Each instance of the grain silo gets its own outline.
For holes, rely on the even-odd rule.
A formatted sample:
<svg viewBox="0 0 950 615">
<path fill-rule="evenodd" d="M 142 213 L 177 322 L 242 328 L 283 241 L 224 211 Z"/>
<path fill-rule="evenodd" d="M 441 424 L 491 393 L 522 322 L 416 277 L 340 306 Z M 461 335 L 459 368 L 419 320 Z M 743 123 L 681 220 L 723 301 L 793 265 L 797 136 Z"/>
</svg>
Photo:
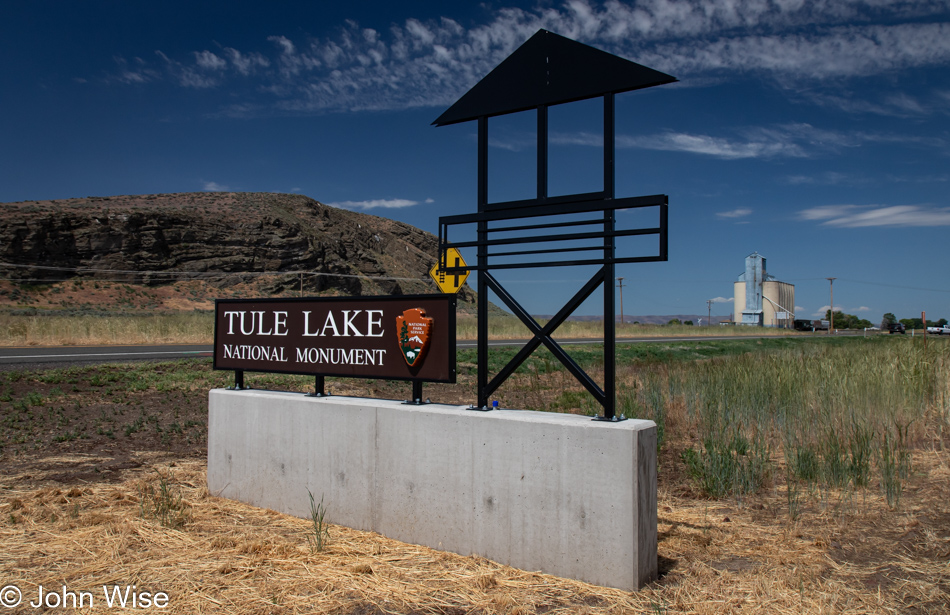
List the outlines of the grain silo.
<svg viewBox="0 0 950 615">
<path fill-rule="evenodd" d="M 745 263 L 745 270 L 734 284 L 734 322 L 741 325 L 792 328 L 794 319 L 794 285 L 779 281 L 766 272 L 766 259 L 755 251 L 747 257 Z"/>
</svg>

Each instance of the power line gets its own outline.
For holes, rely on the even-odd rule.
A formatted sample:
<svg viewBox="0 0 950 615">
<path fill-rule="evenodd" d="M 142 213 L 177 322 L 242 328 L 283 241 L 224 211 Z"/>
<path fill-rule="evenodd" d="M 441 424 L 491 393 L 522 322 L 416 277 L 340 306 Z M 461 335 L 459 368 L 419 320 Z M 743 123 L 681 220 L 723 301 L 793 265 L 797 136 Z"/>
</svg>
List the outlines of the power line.
<svg viewBox="0 0 950 615">
<path fill-rule="evenodd" d="M 182 277 L 216 277 L 239 276 L 294 276 L 303 275 L 376 280 L 415 281 L 425 281 L 427 277 L 410 278 L 406 277 L 378 276 L 318 272 L 310 271 L 270 271 L 254 272 L 250 271 L 234 272 L 184 271 L 123 270 L 113 269 L 99 269 L 79 267 L 59 267 L 5 263 L 0 262 L 0 267 L 79 273 L 84 274 L 119 274 Z M 0 280 L 15 281 L 31 281 L 48 282 L 52 280 L 46 279 L 0 278 Z"/>
<path fill-rule="evenodd" d="M 837 278 L 841 280 L 852 283 L 862 284 L 885 287 L 909 290 L 926 291 L 944 293 L 950 293 L 950 290 L 930 288 L 925 288 L 888 284 L 882 283 L 848 279 L 849 278 Z"/>
<path fill-rule="evenodd" d="M 942 289 L 916 287 L 875 282 L 838 277 L 837 279 L 847 282 L 852 283 L 869 285 L 908 290 L 912 290 L 932 292 L 950 293 L 950 290 Z M 824 277 L 820 278 L 796 278 L 786 279 L 790 282 L 817 281 L 822 280 L 827 280 L 827 278 Z"/>
</svg>

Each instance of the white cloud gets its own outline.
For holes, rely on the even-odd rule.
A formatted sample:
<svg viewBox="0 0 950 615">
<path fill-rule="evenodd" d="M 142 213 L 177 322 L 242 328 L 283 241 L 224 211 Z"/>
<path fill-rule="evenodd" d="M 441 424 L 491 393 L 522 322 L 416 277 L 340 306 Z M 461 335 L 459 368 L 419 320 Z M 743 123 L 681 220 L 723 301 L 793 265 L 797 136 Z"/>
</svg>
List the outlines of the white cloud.
<svg viewBox="0 0 950 615">
<path fill-rule="evenodd" d="M 196 51 L 188 61 L 170 61 L 158 68 L 123 69 L 113 78 L 128 83 L 151 81 L 164 74 L 185 87 L 217 87 L 233 77 L 254 74 L 261 80 L 255 99 L 236 102 L 247 114 L 280 111 L 310 113 L 448 106 L 538 29 L 545 28 L 670 73 L 685 81 L 734 74 L 755 74 L 819 85 L 826 81 L 834 86 L 836 95 L 827 95 L 826 104 L 858 105 L 839 93 L 841 78 L 881 75 L 918 67 L 939 66 L 950 63 L 950 23 L 946 22 L 946 0 L 818 0 L 810 3 L 803 0 L 662 0 L 620 1 L 569 0 L 558 5 L 542 3 L 535 9 L 498 8 L 487 23 L 467 28 L 447 17 L 425 20 L 411 18 L 381 34 L 349 20 L 336 34 L 317 40 L 274 35 L 261 50 Z M 795 154 L 770 141 L 738 143 L 703 135 L 663 135 L 654 146 L 732 158 Z M 878 111 L 913 115 L 930 112 L 932 106 L 898 93 L 876 103 Z"/>
<path fill-rule="evenodd" d="M 293 55 L 296 50 L 292 41 L 283 36 L 271 36 L 267 39 L 281 48 L 283 55 Z"/>
<path fill-rule="evenodd" d="M 745 208 L 739 208 L 730 211 L 718 212 L 715 215 L 720 218 L 733 219 L 746 217 L 752 214 L 752 210 Z"/>
<path fill-rule="evenodd" d="M 868 143 L 897 143 L 943 149 L 947 146 L 947 140 L 939 136 L 927 137 L 886 133 L 858 132 L 847 132 L 815 128 L 808 124 L 783 124 L 771 126 L 749 127 L 734 130 L 735 135 L 719 136 L 668 132 L 660 134 L 640 136 L 617 136 L 616 143 L 617 148 L 632 148 L 693 153 L 728 160 L 756 158 L 807 158 L 840 151 L 845 148 L 856 148 Z M 589 145 L 599 145 L 598 140 L 593 136 L 582 132 L 570 138 L 562 134 L 556 142 Z M 826 172 L 821 183 L 837 183 L 844 179 L 843 175 Z M 792 183 L 819 183 L 818 179 L 811 179 L 801 176 L 794 176 L 788 179 Z"/>
<path fill-rule="evenodd" d="M 217 87 L 222 81 L 221 71 L 214 67 L 216 60 L 222 60 L 209 52 L 204 52 L 209 55 L 195 54 L 200 59 L 193 65 L 186 65 L 171 58 L 160 51 L 156 51 L 156 55 L 162 60 L 166 73 L 172 76 L 181 86 L 199 89 Z"/>
<path fill-rule="evenodd" d="M 204 182 L 203 190 L 213 192 L 226 192 L 230 190 L 228 186 L 222 185 L 212 181 Z"/>
<path fill-rule="evenodd" d="M 909 23 L 890 25 L 847 25 L 829 28 L 806 34 L 791 31 L 772 34 L 732 35 L 724 30 L 721 37 L 692 41 L 678 41 L 660 45 L 638 56 L 641 63 L 671 72 L 688 74 L 715 71 L 759 72 L 777 77 L 818 81 L 843 77 L 868 76 L 908 68 L 943 64 L 950 60 L 950 23 Z"/>
<path fill-rule="evenodd" d="M 636 148 L 694 153 L 729 160 L 755 158 L 771 158 L 775 157 L 804 158 L 825 151 L 834 151 L 842 147 L 855 146 L 863 140 L 859 137 L 834 131 L 822 130 L 807 124 L 788 124 L 763 127 L 748 127 L 736 130 L 737 136 L 719 136 L 679 133 L 668 133 L 638 137 L 621 136 L 617 138 L 617 146 L 623 148 Z"/>
<path fill-rule="evenodd" d="M 837 131 L 817 128 L 809 124 L 800 123 L 766 126 L 752 126 L 733 129 L 731 135 L 721 136 L 669 132 L 642 136 L 618 135 L 615 146 L 622 149 L 643 149 L 692 153 L 728 160 L 756 158 L 806 158 L 839 151 L 844 148 L 855 148 L 867 143 L 899 143 L 946 147 L 946 141 L 939 137 L 923 138 L 899 134 Z M 555 145 L 573 145 L 601 147 L 603 142 L 602 135 L 586 132 L 552 134 L 550 142 Z M 535 136 L 512 136 L 505 140 L 490 138 L 490 145 L 515 151 L 535 146 Z M 831 172 L 826 172 L 819 176 L 792 176 L 788 178 L 789 183 L 844 183 L 845 176 Z"/>
<path fill-rule="evenodd" d="M 488 144 L 491 148 L 501 149 L 513 152 L 518 152 L 535 148 L 537 145 L 537 140 L 535 135 L 508 134 L 503 137 L 493 136 L 490 134 Z M 555 142 L 552 138 L 552 142 Z"/>
<path fill-rule="evenodd" d="M 603 146 L 603 135 L 586 132 L 578 132 L 576 133 L 553 133 L 549 134 L 549 143 L 556 145 L 577 145 L 595 147 L 599 148 Z M 626 147 L 633 147 L 633 144 L 627 144 Z M 623 147 L 620 143 L 615 145 Z"/>
<path fill-rule="evenodd" d="M 123 83 L 130 84 L 140 84 L 152 81 L 160 78 L 160 73 L 150 68 L 143 59 L 136 57 L 131 62 L 123 58 L 117 57 L 113 59 L 119 67 L 115 79 Z"/>
<path fill-rule="evenodd" d="M 395 209 L 413 206 L 418 204 L 418 201 L 403 199 L 374 199 L 376 200 L 354 201 L 347 201 L 331 203 L 327 203 L 327 205 L 344 209 L 357 210 L 380 209 Z M 426 202 L 432 202 L 430 199 Z"/>
<path fill-rule="evenodd" d="M 899 227 L 915 227 L 950 226 L 950 208 L 937 208 L 919 205 L 888 206 L 830 205 L 806 209 L 799 212 L 799 217 L 804 220 L 821 221 L 823 225 L 849 228 L 878 226 Z"/>
<path fill-rule="evenodd" d="M 718 297 L 717 297 L 710 300 L 714 303 L 730 303 L 734 302 L 734 298 Z"/>
<path fill-rule="evenodd" d="M 231 48 L 225 48 L 223 51 L 234 67 L 241 75 L 250 75 L 258 69 L 263 69 L 270 66 L 270 61 L 260 53 L 253 53 L 243 54 L 238 50 Z"/>
<path fill-rule="evenodd" d="M 197 66 L 204 69 L 217 70 L 221 70 L 227 68 L 227 62 L 212 52 L 206 50 L 204 51 L 195 53 Z"/>
<path fill-rule="evenodd" d="M 785 181 L 790 184 L 797 185 L 807 184 L 814 185 L 851 185 L 865 183 L 869 180 L 862 178 L 850 176 L 837 172 L 827 171 L 813 175 L 795 175 L 786 177 Z"/>
<path fill-rule="evenodd" d="M 833 310 L 837 313 L 839 312 L 846 314 L 858 315 L 860 313 L 872 312 L 872 309 L 866 306 L 862 306 L 854 308 L 839 305 L 835 305 Z M 824 305 L 812 314 L 813 317 L 818 318 L 824 318 L 831 305 Z M 796 311 L 800 309 L 803 310 L 805 309 L 796 307 Z"/>
<path fill-rule="evenodd" d="M 930 175 L 920 175 L 916 176 L 906 175 L 894 175 L 890 174 L 886 176 L 888 181 L 903 183 L 944 183 L 950 181 L 950 174 Z"/>
<path fill-rule="evenodd" d="M 652 150 L 686 152 L 707 155 L 728 160 L 777 156 L 804 157 L 805 153 L 797 144 L 786 141 L 768 140 L 764 139 L 743 141 L 720 137 L 670 132 L 664 134 L 639 137 L 621 137 L 617 139 L 619 147 L 633 147 Z"/>
<path fill-rule="evenodd" d="M 820 206 L 803 210 L 799 213 L 799 217 L 805 220 L 826 220 L 840 218 L 849 215 L 861 207 L 854 205 L 829 205 L 827 206 Z"/>
</svg>

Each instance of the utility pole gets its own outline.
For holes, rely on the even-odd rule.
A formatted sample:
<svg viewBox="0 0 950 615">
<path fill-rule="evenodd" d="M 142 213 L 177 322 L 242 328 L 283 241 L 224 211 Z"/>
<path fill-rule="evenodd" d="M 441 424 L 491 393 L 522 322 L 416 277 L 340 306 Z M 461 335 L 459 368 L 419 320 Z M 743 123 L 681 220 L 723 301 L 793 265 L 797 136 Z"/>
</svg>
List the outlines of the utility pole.
<svg viewBox="0 0 950 615">
<path fill-rule="evenodd" d="M 830 301 L 831 305 L 830 312 L 829 335 L 833 333 L 834 329 L 834 325 L 833 294 L 833 281 L 837 278 L 833 277 L 828 277 L 826 278 L 830 283 Z"/>
<path fill-rule="evenodd" d="M 707 326 L 711 326 L 711 305 L 713 302 L 713 300 L 707 300 L 707 307 L 708 311 Z"/>
<path fill-rule="evenodd" d="M 621 324 L 624 324 L 623 298 L 622 290 L 623 288 L 623 277 L 617 277 L 620 294 L 619 296 L 620 300 L 620 306 Z"/>
</svg>

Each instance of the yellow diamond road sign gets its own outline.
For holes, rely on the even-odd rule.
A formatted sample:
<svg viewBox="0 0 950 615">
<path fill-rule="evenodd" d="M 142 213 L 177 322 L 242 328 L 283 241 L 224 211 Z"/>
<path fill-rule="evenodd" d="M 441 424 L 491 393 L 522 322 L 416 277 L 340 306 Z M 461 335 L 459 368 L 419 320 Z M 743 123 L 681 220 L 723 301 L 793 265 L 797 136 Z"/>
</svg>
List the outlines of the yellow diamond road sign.
<svg viewBox="0 0 950 615">
<path fill-rule="evenodd" d="M 439 270 L 439 261 L 430 270 L 430 275 L 443 293 L 457 293 L 464 284 L 469 274 L 468 269 L 463 272 L 451 273 L 447 273 Z M 448 248 L 446 252 L 446 257 L 445 262 L 448 267 L 466 267 L 466 263 L 456 248 Z"/>
</svg>

